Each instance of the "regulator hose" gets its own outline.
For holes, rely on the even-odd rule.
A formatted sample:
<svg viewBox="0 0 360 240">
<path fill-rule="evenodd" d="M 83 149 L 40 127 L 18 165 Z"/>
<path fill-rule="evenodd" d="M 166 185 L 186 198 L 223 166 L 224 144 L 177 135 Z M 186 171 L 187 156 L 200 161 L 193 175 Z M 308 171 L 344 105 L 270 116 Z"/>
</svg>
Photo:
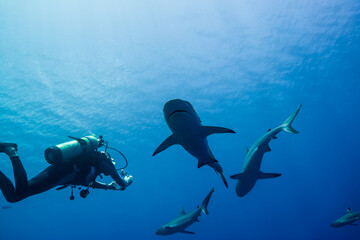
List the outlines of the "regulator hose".
<svg viewBox="0 0 360 240">
<path fill-rule="evenodd" d="M 108 146 L 108 142 L 104 142 L 105 147 L 105 151 L 106 153 L 108 148 L 117 152 L 124 158 L 125 162 L 125 166 L 121 168 L 117 168 L 116 170 L 119 170 L 117 171 L 124 169 L 128 166 L 128 161 L 124 154 L 120 151 L 114 148 Z"/>
</svg>

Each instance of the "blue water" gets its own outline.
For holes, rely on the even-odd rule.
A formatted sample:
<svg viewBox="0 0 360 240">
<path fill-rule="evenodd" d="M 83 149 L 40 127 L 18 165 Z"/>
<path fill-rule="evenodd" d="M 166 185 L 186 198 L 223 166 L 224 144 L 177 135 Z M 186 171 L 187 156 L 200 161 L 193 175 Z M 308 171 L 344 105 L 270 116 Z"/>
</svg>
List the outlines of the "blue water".
<svg viewBox="0 0 360 240">
<path fill-rule="evenodd" d="M 92 190 L 86 200 L 80 198 L 76 190 L 74 202 L 69 200 L 70 189 L 48 191 L 14 204 L 8 203 L 0 194 L 0 206 L 11 206 L 11 209 L 0 209 L 0 239 L 47 239 L 241 239 L 359 239 L 360 227 L 348 226 L 338 229 L 330 228 L 331 222 L 343 215 L 348 207 L 360 212 L 360 156 L 359 152 L 360 116 L 360 2 L 356 0 L 299 1 L 238 0 L 220 1 L 213 0 L 133 1 L 104 1 L 86 0 L 49 1 L 43 0 L 26 1 L 0 0 L 0 141 L 17 142 L 19 153 L 30 179 L 48 166 L 43 154 L 47 147 L 67 141 L 67 136 L 102 135 L 110 144 L 123 152 L 129 160 L 128 172 L 134 176 L 133 185 L 123 192 L 115 191 Z M 220 178 L 207 166 L 197 169 L 197 160 L 178 146 L 173 146 L 152 158 L 153 151 L 171 133 L 164 120 L 162 110 L 164 103 L 173 98 L 185 99 L 192 103 L 204 125 L 222 126 L 235 130 L 238 134 L 215 134 L 208 138 L 210 147 L 224 169 L 224 173 L 229 183 L 229 189 L 225 188 Z M 301 134 L 280 133 L 277 140 L 270 142 L 271 152 L 265 155 L 261 169 L 265 172 L 278 172 L 284 174 L 279 178 L 259 181 L 248 195 L 242 198 L 237 197 L 235 191 L 236 181 L 229 179 L 230 175 L 238 173 L 245 158 L 245 147 L 250 146 L 270 128 L 277 127 L 294 111 L 301 102 L 303 106 L 293 125 Z M 199 218 L 200 222 L 187 228 L 196 235 L 178 234 L 165 237 L 154 235 L 157 229 L 177 216 L 183 205 L 188 212 L 200 204 L 213 186 L 215 190 L 208 207 L 210 214 Z M 13 180 L 12 165 L 3 153 L 0 157 L 0 169 Z M 114 153 L 119 165 L 123 164 L 120 157 Z"/>
</svg>

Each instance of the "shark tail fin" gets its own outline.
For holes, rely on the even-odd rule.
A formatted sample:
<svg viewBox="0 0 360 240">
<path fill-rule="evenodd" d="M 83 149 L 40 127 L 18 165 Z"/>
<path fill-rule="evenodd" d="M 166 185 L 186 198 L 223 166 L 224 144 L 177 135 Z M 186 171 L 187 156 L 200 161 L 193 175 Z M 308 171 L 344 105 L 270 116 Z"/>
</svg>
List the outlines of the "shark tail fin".
<svg viewBox="0 0 360 240">
<path fill-rule="evenodd" d="M 227 188 L 228 188 L 228 184 L 225 177 L 223 173 L 223 170 L 221 166 L 210 151 L 210 159 L 212 159 L 212 162 L 208 164 L 209 166 L 213 168 L 218 175 L 220 175 L 221 178 L 226 187 Z"/>
<path fill-rule="evenodd" d="M 208 210 L 207 209 L 208 204 L 213 192 L 214 192 L 214 188 L 211 189 L 213 190 L 211 190 L 203 201 L 203 202 L 201 206 L 202 212 L 207 215 L 208 214 L 209 214 Z"/>
<path fill-rule="evenodd" d="M 225 184 L 226 188 L 228 188 L 228 184 L 225 177 L 224 176 L 222 172 L 218 172 L 218 173 L 221 177 L 224 184 Z"/>
<path fill-rule="evenodd" d="M 289 117 L 286 119 L 282 125 L 282 130 L 286 132 L 295 134 L 299 133 L 298 131 L 294 129 L 291 125 L 296 117 L 298 113 L 299 112 L 302 105 L 303 104 L 300 104 L 296 111 Z"/>
</svg>

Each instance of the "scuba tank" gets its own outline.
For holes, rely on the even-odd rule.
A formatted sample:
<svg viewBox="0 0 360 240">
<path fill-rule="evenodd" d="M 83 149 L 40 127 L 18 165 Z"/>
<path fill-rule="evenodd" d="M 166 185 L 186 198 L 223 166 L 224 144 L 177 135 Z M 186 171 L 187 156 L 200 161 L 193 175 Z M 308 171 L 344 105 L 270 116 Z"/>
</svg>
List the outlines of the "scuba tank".
<svg viewBox="0 0 360 240">
<path fill-rule="evenodd" d="M 50 147 L 45 150 L 45 157 L 46 161 L 50 164 L 56 164 L 62 162 L 71 161 L 72 158 L 79 156 L 84 153 L 93 151 L 102 146 L 103 142 L 102 138 L 99 139 L 93 136 L 88 136 L 80 138 L 77 138 L 69 136 L 73 140 Z"/>
</svg>

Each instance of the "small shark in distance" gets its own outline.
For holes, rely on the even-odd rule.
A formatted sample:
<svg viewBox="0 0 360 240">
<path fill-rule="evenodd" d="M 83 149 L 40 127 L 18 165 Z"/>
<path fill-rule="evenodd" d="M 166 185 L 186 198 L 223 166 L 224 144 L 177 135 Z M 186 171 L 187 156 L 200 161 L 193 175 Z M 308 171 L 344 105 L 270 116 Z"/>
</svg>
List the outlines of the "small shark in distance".
<svg viewBox="0 0 360 240">
<path fill-rule="evenodd" d="M 284 131 L 290 133 L 297 134 L 298 132 L 291 125 L 300 110 L 301 104 L 294 113 L 290 117 L 285 120 L 283 124 L 272 130 L 270 128 L 267 133 L 257 140 L 250 149 L 246 149 L 246 156 L 245 160 L 243 164 L 241 173 L 233 175 L 229 178 L 238 180 L 236 187 L 236 192 L 239 197 L 243 197 L 253 188 L 256 183 L 257 179 L 263 179 L 274 178 L 282 175 L 278 173 L 265 173 L 260 170 L 262 160 L 265 153 L 271 151 L 269 144 L 270 140 L 278 138 L 276 136 L 279 132 Z"/>
<path fill-rule="evenodd" d="M 354 224 L 355 221 L 360 220 L 360 211 L 358 212 L 352 212 L 350 208 L 348 208 L 346 214 L 335 221 L 331 224 L 331 227 L 335 227 L 336 228 L 341 227 L 347 225 L 357 226 L 357 224 Z"/>
<path fill-rule="evenodd" d="M 223 169 L 213 155 L 208 145 L 207 137 L 212 134 L 217 133 L 236 133 L 232 130 L 227 128 L 208 126 L 202 126 L 198 115 L 191 104 L 185 100 L 175 99 L 167 102 L 164 106 L 163 112 L 167 124 L 172 132 L 172 134 L 163 142 L 158 147 L 153 154 L 153 156 L 173 145 L 180 144 L 185 150 L 198 159 L 198 168 L 207 165 L 213 168 L 221 177 L 226 187 L 229 187 L 223 174 Z"/>
<path fill-rule="evenodd" d="M 201 212 L 202 212 L 207 215 L 209 213 L 207 209 L 207 206 L 209 202 L 211 196 L 214 191 L 214 187 L 208 194 L 204 200 L 203 201 L 202 205 L 193 211 L 186 214 L 183 207 L 181 211 L 179 216 L 163 226 L 159 229 L 157 230 L 156 235 L 170 235 L 176 233 L 183 233 L 194 234 L 194 232 L 188 231 L 184 229 L 188 227 L 191 225 L 195 222 L 199 222 L 198 218 L 201 214 Z"/>
</svg>

